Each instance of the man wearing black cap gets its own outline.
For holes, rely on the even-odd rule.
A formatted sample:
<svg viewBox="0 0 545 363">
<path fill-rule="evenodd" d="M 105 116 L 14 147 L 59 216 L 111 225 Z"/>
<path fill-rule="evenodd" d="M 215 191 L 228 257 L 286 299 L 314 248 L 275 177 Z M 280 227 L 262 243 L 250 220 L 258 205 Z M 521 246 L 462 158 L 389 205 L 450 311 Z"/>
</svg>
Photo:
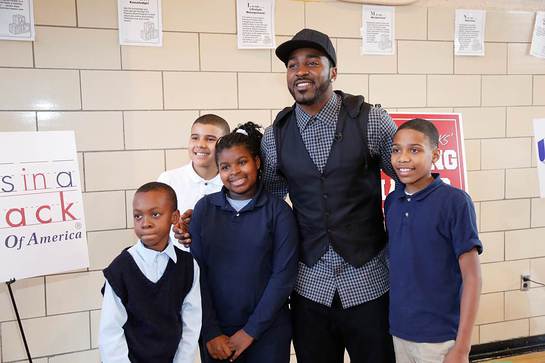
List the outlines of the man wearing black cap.
<svg viewBox="0 0 545 363">
<path fill-rule="evenodd" d="M 300 230 L 300 260 L 295 292 L 292 297 L 294 344 L 298 363 L 342 363 L 345 347 L 354 363 L 383 363 L 394 362 L 392 341 L 388 331 L 388 270 L 385 251 L 386 237 L 383 224 L 380 169 L 393 176 L 390 160 L 391 143 L 396 126 L 384 109 L 365 103 L 362 96 L 355 96 L 332 90 L 337 74 L 335 49 L 327 35 L 312 29 L 304 29 L 276 49 L 276 56 L 286 64 L 288 89 L 295 100 L 295 105 L 284 109 L 277 116 L 272 126 L 267 129 L 262 140 L 262 153 L 264 164 L 263 183 L 268 190 L 284 198 L 289 191 Z"/>
</svg>

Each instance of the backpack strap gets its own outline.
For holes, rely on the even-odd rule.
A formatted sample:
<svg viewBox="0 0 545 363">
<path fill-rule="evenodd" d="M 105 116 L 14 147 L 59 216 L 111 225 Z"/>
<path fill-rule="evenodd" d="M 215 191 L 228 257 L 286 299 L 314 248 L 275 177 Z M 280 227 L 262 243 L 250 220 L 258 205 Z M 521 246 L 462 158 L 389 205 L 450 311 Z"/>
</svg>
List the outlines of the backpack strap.
<svg viewBox="0 0 545 363">
<path fill-rule="evenodd" d="M 366 148 L 365 153 L 366 157 L 364 161 L 364 165 L 366 169 L 369 167 L 370 156 L 368 144 L 368 129 L 369 113 L 372 105 L 366 102 L 363 102 L 360 111 L 358 119 L 358 125 L 360 129 L 361 133 L 362 140 Z"/>
<path fill-rule="evenodd" d="M 286 122 L 288 121 L 290 112 L 293 112 L 294 107 L 287 107 L 280 111 L 273 123 L 273 130 L 276 152 L 277 156 L 276 171 L 278 175 L 285 177 L 281 171 L 282 159 L 280 149 L 281 144 L 282 146 L 282 140 L 285 130 Z"/>
</svg>

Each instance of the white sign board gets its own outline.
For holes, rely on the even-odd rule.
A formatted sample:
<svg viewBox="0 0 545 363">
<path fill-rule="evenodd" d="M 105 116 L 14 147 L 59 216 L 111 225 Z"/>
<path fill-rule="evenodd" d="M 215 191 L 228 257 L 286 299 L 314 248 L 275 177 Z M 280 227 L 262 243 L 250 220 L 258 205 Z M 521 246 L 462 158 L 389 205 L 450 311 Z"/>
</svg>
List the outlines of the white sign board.
<svg viewBox="0 0 545 363">
<path fill-rule="evenodd" d="M 33 0 L 0 0 L 0 39 L 10 40 L 31 41 L 35 40 L 35 31 L 33 9 Z"/>
<path fill-rule="evenodd" d="M 530 55 L 540 58 L 545 58 L 545 12 L 537 12 L 531 46 Z"/>
<path fill-rule="evenodd" d="M 454 41 L 455 45 L 455 55 L 480 56 L 484 56 L 485 52 L 484 44 L 485 28 L 486 12 L 483 10 L 472 10 L 456 9 L 455 26 L 455 37 Z"/>
<path fill-rule="evenodd" d="M 121 45 L 151 46 L 162 47 L 162 31 L 161 0 L 118 0 L 119 39 Z"/>
<path fill-rule="evenodd" d="M 534 125 L 535 147 L 537 155 L 537 159 L 539 179 L 540 189 L 540 194 L 541 198 L 545 198 L 545 118 L 543 119 L 534 119 L 533 121 Z"/>
<path fill-rule="evenodd" d="M 89 266 L 81 188 L 74 133 L 70 130 L 56 132 L 14 132 L 0 133 L 0 281 L 7 281 L 12 278 L 19 279 L 85 268 Z"/>
<path fill-rule="evenodd" d="M 395 25 L 395 8 L 386 6 L 363 6 L 362 15 L 362 29 L 361 27 L 362 43 L 361 52 L 362 54 L 385 55 L 394 55 Z"/>
<path fill-rule="evenodd" d="M 268 49 L 275 48 L 275 31 L 274 24 L 275 0 L 237 0 L 237 37 L 239 49 Z"/>
</svg>

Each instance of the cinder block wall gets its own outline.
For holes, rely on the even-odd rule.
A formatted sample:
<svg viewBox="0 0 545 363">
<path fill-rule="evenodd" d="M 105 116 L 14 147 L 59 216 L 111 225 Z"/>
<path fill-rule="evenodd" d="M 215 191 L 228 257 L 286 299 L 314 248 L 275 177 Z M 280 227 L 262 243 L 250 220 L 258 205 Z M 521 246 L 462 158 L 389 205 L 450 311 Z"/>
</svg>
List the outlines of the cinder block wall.
<svg viewBox="0 0 545 363">
<path fill-rule="evenodd" d="M 293 102 L 285 86 L 285 69 L 270 50 L 236 50 L 236 13 L 234 0 L 163 0 L 164 48 L 118 46 L 116 0 L 35 0 L 36 42 L 0 42 L 0 131 L 75 130 L 82 178 L 91 265 L 89 270 L 18 281 L 14 288 L 33 355 L 38 363 L 98 362 L 97 333 L 101 301 L 99 290 L 103 282 L 101 271 L 120 250 L 134 242 L 130 207 L 134 189 L 144 182 L 155 179 L 161 171 L 186 163 L 186 142 L 191 123 L 201 113 L 216 112 L 234 124 L 251 119 L 268 126 L 278 110 Z M 412 6 L 396 7 L 396 52 L 394 56 L 360 56 L 361 6 L 335 1 L 276 0 L 276 27 L 278 44 L 305 26 L 319 29 L 331 35 L 338 51 L 340 73 L 335 88 L 364 95 L 373 103 L 380 103 L 392 111 L 436 111 L 459 112 L 463 115 L 470 192 L 476 204 L 481 235 L 486 251 L 482 257 L 483 291 L 481 306 L 473 341 L 479 343 L 545 333 L 545 288 L 536 287 L 527 292 L 518 291 L 520 274 L 531 272 L 533 280 L 545 281 L 545 200 L 539 199 L 535 157 L 532 148 L 532 117 L 545 117 L 545 61 L 527 55 L 538 1 L 519 1 L 514 9 L 508 2 L 487 12 L 486 57 L 454 57 L 453 50 L 454 7 L 484 7 L 493 2 L 423 0 Z M 5 285 L 0 285 L 0 363 L 24 360 L 25 354 Z"/>
</svg>

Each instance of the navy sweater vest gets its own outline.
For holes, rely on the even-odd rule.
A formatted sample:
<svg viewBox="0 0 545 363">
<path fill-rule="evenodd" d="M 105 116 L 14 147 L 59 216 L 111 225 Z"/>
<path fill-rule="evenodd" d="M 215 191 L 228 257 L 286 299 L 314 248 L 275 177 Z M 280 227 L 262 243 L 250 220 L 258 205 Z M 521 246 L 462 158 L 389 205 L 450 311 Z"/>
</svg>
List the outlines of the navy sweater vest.
<svg viewBox="0 0 545 363">
<path fill-rule="evenodd" d="M 171 363 L 176 353 L 182 334 L 182 325 L 181 308 L 184 299 L 192 287 L 193 279 L 193 260 L 190 254 L 175 247 L 177 258 L 177 264 L 170 259 L 163 275 L 155 284 L 145 277 L 128 251 L 124 250 L 104 271 L 104 275 L 114 292 L 121 300 L 127 312 L 128 318 L 126 323 L 123 327 L 129 350 L 129 358 L 132 363 Z"/>
<path fill-rule="evenodd" d="M 353 96 L 337 91 L 341 96 L 342 104 L 337 123 L 335 136 L 326 165 L 321 174 L 310 157 L 301 137 L 293 107 L 285 109 L 278 115 L 273 125 L 278 159 L 278 172 L 286 178 L 289 192 L 298 224 L 301 243 L 300 257 L 307 266 L 313 266 L 327 250 L 330 242 L 336 252 L 353 266 L 360 267 L 374 257 L 385 246 L 386 236 L 383 223 L 380 170 L 378 160 L 369 157 L 367 142 L 367 127 L 370 105 L 365 103 L 362 96 Z"/>
</svg>

